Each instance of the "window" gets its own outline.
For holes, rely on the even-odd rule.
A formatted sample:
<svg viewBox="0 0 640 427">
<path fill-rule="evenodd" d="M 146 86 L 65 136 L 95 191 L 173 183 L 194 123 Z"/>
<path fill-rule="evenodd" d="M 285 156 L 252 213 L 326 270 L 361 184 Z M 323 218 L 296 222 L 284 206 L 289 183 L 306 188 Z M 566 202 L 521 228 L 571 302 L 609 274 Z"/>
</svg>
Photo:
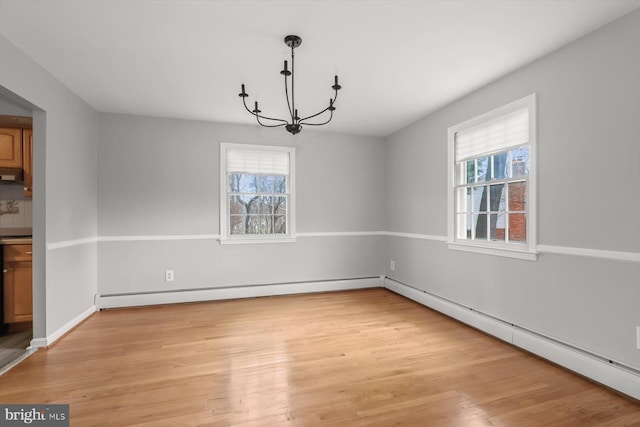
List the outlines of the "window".
<svg viewBox="0 0 640 427">
<path fill-rule="evenodd" d="M 261 146 L 221 143 L 221 158 L 220 224 L 221 243 L 258 243 L 294 241 L 294 181 L 295 149 L 289 147 Z"/>
<path fill-rule="evenodd" d="M 535 260 L 536 220 L 535 191 L 535 94 L 524 98 L 455 126 L 449 129 L 449 221 L 448 240 L 449 248 Z"/>
</svg>

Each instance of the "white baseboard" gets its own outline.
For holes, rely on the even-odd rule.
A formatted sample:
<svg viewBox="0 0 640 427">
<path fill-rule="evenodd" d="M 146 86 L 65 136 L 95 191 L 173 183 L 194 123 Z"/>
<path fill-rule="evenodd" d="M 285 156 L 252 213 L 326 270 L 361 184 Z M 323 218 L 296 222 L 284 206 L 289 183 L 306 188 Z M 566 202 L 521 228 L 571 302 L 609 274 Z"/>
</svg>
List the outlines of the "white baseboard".
<svg viewBox="0 0 640 427">
<path fill-rule="evenodd" d="M 268 296 L 348 290 L 382 287 L 383 283 L 381 277 L 326 281 L 293 283 L 229 287 L 140 293 L 104 295 L 98 295 L 97 302 L 99 309 L 104 309 L 177 303 L 196 302 Z"/>
<path fill-rule="evenodd" d="M 390 290 L 431 308 L 518 347 L 522 348 L 528 351 L 636 399 L 640 399 L 640 377 L 633 368 L 628 368 L 604 359 L 602 357 L 543 336 L 487 315 L 453 302 L 385 277 L 383 286 Z"/>
<path fill-rule="evenodd" d="M 35 338 L 31 340 L 30 345 L 30 349 L 36 349 L 49 346 L 54 343 L 64 335 L 70 331 L 87 318 L 91 315 L 97 311 L 96 306 L 91 306 L 85 311 L 68 322 L 58 329 L 53 333 L 49 335 L 45 338 Z"/>
</svg>

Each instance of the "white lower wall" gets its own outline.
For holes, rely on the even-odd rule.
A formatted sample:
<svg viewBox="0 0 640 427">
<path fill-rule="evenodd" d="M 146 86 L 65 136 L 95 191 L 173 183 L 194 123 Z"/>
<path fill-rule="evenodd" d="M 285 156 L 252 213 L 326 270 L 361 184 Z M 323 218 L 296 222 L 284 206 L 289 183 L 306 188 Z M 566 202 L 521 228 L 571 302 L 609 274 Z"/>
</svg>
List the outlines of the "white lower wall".
<svg viewBox="0 0 640 427">
<path fill-rule="evenodd" d="M 62 335 L 71 327 L 77 323 L 78 319 L 86 317 L 86 313 L 95 311 L 94 300 L 96 293 L 95 283 L 97 283 L 97 243 L 94 242 L 47 250 L 46 314 L 47 312 L 46 335 L 38 338 L 47 339 L 47 346 Z"/>
<path fill-rule="evenodd" d="M 98 273 L 99 295 L 154 293 L 269 284 L 319 282 L 375 277 L 382 275 L 384 262 L 384 236 L 368 236 L 299 237 L 295 243 L 221 245 L 216 239 L 172 239 L 162 240 L 159 235 L 155 240 L 100 238 L 108 240 L 98 242 Z M 175 281 L 165 282 L 165 273 L 167 269 L 174 271 Z"/>
</svg>

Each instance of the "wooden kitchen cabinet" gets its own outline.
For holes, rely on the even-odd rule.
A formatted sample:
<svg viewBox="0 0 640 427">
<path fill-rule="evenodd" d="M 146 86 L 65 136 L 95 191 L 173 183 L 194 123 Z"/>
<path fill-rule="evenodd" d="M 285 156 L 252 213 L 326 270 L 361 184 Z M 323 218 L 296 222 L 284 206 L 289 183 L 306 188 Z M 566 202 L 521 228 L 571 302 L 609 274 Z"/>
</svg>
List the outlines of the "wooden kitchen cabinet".
<svg viewBox="0 0 640 427">
<path fill-rule="evenodd" d="M 23 148 L 22 129 L 18 128 L 0 128 L 0 167 L 15 168 L 23 168 Z"/>
<path fill-rule="evenodd" d="M 23 137 L 22 147 L 23 157 L 23 168 L 24 190 L 24 197 L 32 197 L 33 185 L 33 177 L 32 173 L 33 169 L 33 130 L 31 129 L 23 129 L 22 135 Z"/>
<path fill-rule="evenodd" d="M 10 244 L 8 245 L 3 245 L 3 280 L 4 303 L 4 323 L 8 323 L 27 322 L 32 321 L 33 304 L 32 287 L 32 244 Z"/>
</svg>

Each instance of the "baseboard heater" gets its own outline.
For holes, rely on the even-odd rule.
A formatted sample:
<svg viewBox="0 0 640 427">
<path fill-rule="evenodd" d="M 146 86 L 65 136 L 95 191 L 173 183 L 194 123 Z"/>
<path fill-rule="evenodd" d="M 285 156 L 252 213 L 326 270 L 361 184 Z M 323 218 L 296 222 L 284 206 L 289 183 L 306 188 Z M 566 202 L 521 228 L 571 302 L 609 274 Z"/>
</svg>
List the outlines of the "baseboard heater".
<svg viewBox="0 0 640 427">
<path fill-rule="evenodd" d="M 230 299 L 321 292 L 383 287 L 382 277 L 365 277 L 363 278 L 353 278 L 334 280 L 300 282 L 269 284 L 262 284 L 175 290 L 130 293 L 104 294 L 96 296 L 95 305 L 101 310 L 105 309 L 165 304 L 209 301 Z"/>
<path fill-rule="evenodd" d="M 512 324 L 411 286 L 385 277 L 384 282 L 385 288 L 404 296 L 482 331 L 573 371 L 584 376 L 636 399 L 640 399 L 640 371 L 633 368 L 540 334 Z"/>
</svg>

